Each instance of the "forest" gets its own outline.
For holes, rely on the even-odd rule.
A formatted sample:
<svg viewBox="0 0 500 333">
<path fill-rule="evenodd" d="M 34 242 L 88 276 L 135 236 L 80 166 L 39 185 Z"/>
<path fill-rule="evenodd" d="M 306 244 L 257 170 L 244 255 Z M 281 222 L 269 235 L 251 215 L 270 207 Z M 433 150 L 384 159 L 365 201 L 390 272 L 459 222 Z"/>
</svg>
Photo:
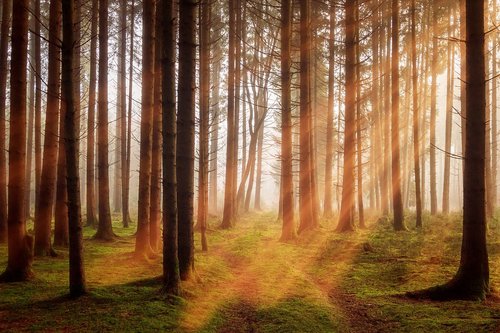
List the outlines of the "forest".
<svg viewBox="0 0 500 333">
<path fill-rule="evenodd" d="M 500 232 L 499 155 L 500 0 L 0 0 L 0 332 L 500 332 Z"/>
</svg>

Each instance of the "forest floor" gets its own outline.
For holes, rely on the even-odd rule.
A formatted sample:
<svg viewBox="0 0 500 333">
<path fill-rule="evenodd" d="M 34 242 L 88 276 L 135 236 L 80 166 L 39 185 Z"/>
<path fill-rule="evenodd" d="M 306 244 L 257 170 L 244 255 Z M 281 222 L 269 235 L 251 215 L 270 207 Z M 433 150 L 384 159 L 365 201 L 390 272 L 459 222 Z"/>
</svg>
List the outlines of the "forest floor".
<svg viewBox="0 0 500 333">
<path fill-rule="evenodd" d="M 31 282 L 0 285 L 0 332 L 40 331 L 117 332 L 315 332 L 500 332 L 500 300 L 494 296 L 483 302 L 435 302 L 410 300 L 403 296 L 405 292 L 424 288 L 445 282 L 453 275 L 458 264 L 461 240 L 461 221 L 458 215 L 447 217 L 425 217 L 423 230 L 394 233 L 388 220 L 371 220 L 368 229 L 349 234 L 338 234 L 333 231 L 335 221 L 324 220 L 320 229 L 300 236 L 296 242 L 287 244 L 279 242 L 281 226 L 273 214 L 261 213 L 243 217 L 234 229 L 226 231 L 216 229 L 217 221 L 213 220 L 208 234 L 209 252 L 200 252 L 197 234 L 196 277 L 183 284 L 183 297 L 168 300 L 160 294 L 161 257 L 147 262 L 134 260 L 134 228 L 124 229 L 116 221 L 115 232 L 122 237 L 114 243 L 101 243 L 90 239 L 94 230 L 85 228 L 85 260 L 89 294 L 78 300 L 67 299 L 68 271 L 68 252 L 58 248 L 59 257 L 37 259 L 34 264 L 36 278 Z M 491 284 L 498 291 L 500 286 L 500 223 L 498 219 L 491 222 L 488 232 Z M 0 245 L 0 268 L 6 266 L 6 245 Z M 412 216 L 407 216 L 407 224 L 413 224 Z"/>
</svg>

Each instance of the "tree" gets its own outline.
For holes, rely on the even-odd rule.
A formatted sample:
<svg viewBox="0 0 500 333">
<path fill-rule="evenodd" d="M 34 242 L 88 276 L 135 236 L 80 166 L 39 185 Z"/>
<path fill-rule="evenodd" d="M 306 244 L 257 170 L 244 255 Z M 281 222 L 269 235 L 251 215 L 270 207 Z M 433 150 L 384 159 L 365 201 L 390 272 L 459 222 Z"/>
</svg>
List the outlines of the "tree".
<svg viewBox="0 0 500 333">
<path fill-rule="evenodd" d="M 108 151 L 109 144 L 108 139 L 108 58 L 108 0 L 99 0 L 99 70 L 98 93 L 98 174 L 99 206 L 98 204 L 99 217 L 98 228 L 94 238 L 99 240 L 110 241 L 115 238 L 112 228 L 109 198 L 109 174 Z"/>
<path fill-rule="evenodd" d="M 334 143 L 333 144 L 334 132 L 333 125 L 335 97 L 334 85 L 335 81 L 335 34 L 336 20 L 335 5 L 333 1 L 331 1 L 330 7 L 329 46 L 328 44 L 329 49 L 328 94 L 328 103 L 326 131 L 326 141 L 325 178 L 324 201 L 324 209 L 323 213 L 324 217 L 330 218 L 333 214 L 332 203 L 332 189 L 333 181 L 332 177 L 333 165 Z"/>
<path fill-rule="evenodd" d="M 344 167 L 342 187 L 342 196 L 339 220 L 336 231 L 343 232 L 354 230 L 354 193 L 355 183 L 354 174 L 355 152 L 355 96 L 356 92 L 355 83 L 355 69 L 356 65 L 355 46 L 355 10 L 356 0 L 347 0 L 345 4 L 346 19 L 345 20 L 345 48 L 346 52 L 345 69 L 345 103 L 344 136 L 344 150 L 343 163 Z"/>
<path fill-rule="evenodd" d="M 11 80 L 10 89 L 10 126 L 9 149 L 9 175 L 8 198 L 8 259 L 6 271 L 0 276 L 0 282 L 12 282 L 30 280 L 33 276 L 32 268 L 33 252 L 33 239 L 26 231 L 25 204 L 25 197 L 26 176 L 25 172 L 26 162 L 26 81 L 28 34 L 28 0 L 20 0 L 13 3 L 12 12 L 12 31 L 11 38 L 12 44 L 11 77 L 17 79 Z"/>
<path fill-rule="evenodd" d="M 445 300 L 458 299 L 471 300 L 484 299 L 489 290 L 489 268 L 486 241 L 486 209 L 485 186 L 485 139 L 486 129 L 485 62 L 484 48 L 485 44 L 484 21 L 484 5 L 483 1 L 466 0 L 466 70 L 467 74 L 466 79 L 467 84 L 466 91 L 466 117 L 467 121 L 465 142 L 466 146 L 465 152 L 463 189 L 464 193 L 463 232 L 460 265 L 454 278 L 445 284 L 422 291 L 410 293 L 411 297 L 425 297 L 433 299 Z"/>
<path fill-rule="evenodd" d="M 392 161 L 392 170 L 391 174 L 392 182 L 393 201 L 394 219 L 393 223 L 395 231 L 405 230 L 402 198 L 401 191 L 400 158 L 399 133 L 399 48 L 399 0 L 392 0 L 392 71 L 391 75 L 392 81 L 392 98 L 391 121 L 391 139 Z"/>
<path fill-rule="evenodd" d="M 432 49 L 431 72 L 431 98 L 430 121 L 430 192 L 431 214 L 436 214 L 437 210 L 436 173 L 436 133 L 437 101 L 437 82 L 438 60 L 438 55 L 439 51 L 438 46 L 437 32 L 438 26 L 438 14 L 439 2 L 436 0 L 433 4 L 433 14 L 432 23 L 433 35 Z"/>
<path fill-rule="evenodd" d="M 142 74 L 142 99 L 141 122 L 140 160 L 139 175 L 138 222 L 135 251 L 137 255 L 144 256 L 150 256 L 152 252 L 150 241 L 150 224 L 151 184 L 152 150 L 152 135 L 154 108 L 154 25 L 155 6 L 154 0 L 145 0 L 143 6 L 143 51 Z"/>
<path fill-rule="evenodd" d="M 85 293 L 85 277 L 83 263 L 83 237 L 81 217 L 79 173 L 79 144 L 78 113 L 75 102 L 75 89 L 79 89 L 74 87 L 75 79 L 74 67 L 75 63 L 75 33 L 74 28 L 75 20 L 74 15 L 75 11 L 74 4 L 74 0 L 65 0 L 62 5 L 63 31 L 62 54 L 62 61 L 63 101 L 66 109 L 64 122 L 60 125 L 64 127 L 67 170 L 67 178 L 68 213 L 69 227 L 71 231 L 69 234 L 70 268 L 69 280 L 70 282 L 70 296 L 77 297 Z"/>
<path fill-rule="evenodd" d="M 237 164 L 236 158 L 234 155 L 234 143 L 236 134 L 235 131 L 235 54 L 236 43 L 235 22 L 235 0 L 229 0 L 229 27 L 228 78 L 228 90 L 227 121 L 227 134 L 226 155 L 225 180 L 223 219 L 221 224 L 221 228 L 226 229 L 232 227 L 234 223 L 235 213 L 234 201 L 235 195 L 234 171 L 233 171 Z"/>
<path fill-rule="evenodd" d="M 35 241 L 34 254 L 37 256 L 54 256 L 55 253 L 52 248 L 51 241 L 51 222 L 56 190 L 57 161 L 59 132 L 58 131 L 60 104 L 60 93 L 61 87 L 60 76 L 61 72 L 60 57 L 60 49 L 57 44 L 60 39 L 61 29 L 61 0 L 53 0 L 50 2 L 49 23 L 49 61 L 48 68 L 47 101 L 45 121 L 45 131 L 42 172 L 40 186 L 40 194 L 35 209 Z"/>
<path fill-rule="evenodd" d="M 300 180 L 299 185 L 300 189 L 299 198 L 299 208 L 300 216 L 299 233 L 307 229 L 311 229 L 316 227 L 314 219 L 315 214 L 313 211 L 313 195 L 312 180 L 313 174 L 311 133 L 312 129 L 311 112 L 311 77 L 310 50 L 311 46 L 310 25 L 310 0 L 300 1 L 300 101 Z"/>
<path fill-rule="evenodd" d="M 86 184 L 86 210 L 87 226 L 96 226 L 98 223 L 95 208 L 96 204 L 95 187 L 95 109 L 96 103 L 95 99 L 96 95 L 97 49 L 98 6 L 98 0 L 92 0 L 91 15 L 91 31 L 90 54 L 90 70 L 89 87 L 87 129 L 87 143 Z"/>
<path fill-rule="evenodd" d="M 10 21 L 12 5 L 11 0 L 3 0 L 2 5 L 2 17 L 0 43 L 0 243 L 7 242 L 7 169 L 5 152 L 6 138 L 6 102 L 7 68 L 8 45 L 9 39 Z"/>
<path fill-rule="evenodd" d="M 292 22 L 292 9 L 291 0 L 286 0 L 282 2 L 281 11 L 281 77 L 282 97 L 281 124 L 282 128 L 281 149 L 281 171 L 282 197 L 283 221 L 281 240 L 286 241 L 293 240 L 296 236 L 294 217 L 293 182 L 292 161 L 293 157 L 292 146 L 292 121 L 291 98 L 291 48 Z"/>
<path fill-rule="evenodd" d="M 175 23 L 173 9 L 173 0 L 160 0 L 161 9 L 160 22 L 156 22 L 162 26 L 162 109 L 163 161 L 163 197 L 162 201 L 163 215 L 163 291 L 169 294 L 177 295 L 179 291 L 180 278 L 179 274 L 178 239 L 177 198 L 177 184 L 175 162 L 176 164 L 176 129 L 175 86 L 174 82 L 175 74 Z"/>
<path fill-rule="evenodd" d="M 420 169 L 420 153 L 419 149 L 420 131 L 419 124 L 420 120 L 418 100 L 418 88 L 417 83 L 418 78 L 416 40 L 416 13 L 417 9 L 415 0 L 412 0 L 411 7 L 411 25 L 412 53 L 412 87 L 413 109 L 413 147 L 414 161 L 415 183 L 416 209 L 416 227 L 422 227 L 422 211 Z"/>
<path fill-rule="evenodd" d="M 196 47 L 196 22 L 197 0 L 181 0 L 179 8 L 179 31 L 184 32 L 179 35 L 179 60 L 178 99 L 177 133 L 176 152 L 177 181 L 178 227 L 178 251 L 180 276 L 183 281 L 191 277 L 194 266 L 193 212 L 194 180 L 194 140 L 195 118 L 195 81 Z"/>
<path fill-rule="evenodd" d="M 209 142 L 209 124 L 210 98 L 210 16 L 211 6 L 209 0 L 205 0 L 200 3 L 200 46 L 199 50 L 200 56 L 200 65 L 199 70 L 200 90 L 199 122 L 200 126 L 199 135 L 199 165 L 198 172 L 199 176 L 198 197 L 198 223 L 200 227 L 201 235 L 202 250 L 207 252 L 208 248 L 206 236 L 208 209 L 208 168 L 209 154 L 208 150 Z"/>
</svg>

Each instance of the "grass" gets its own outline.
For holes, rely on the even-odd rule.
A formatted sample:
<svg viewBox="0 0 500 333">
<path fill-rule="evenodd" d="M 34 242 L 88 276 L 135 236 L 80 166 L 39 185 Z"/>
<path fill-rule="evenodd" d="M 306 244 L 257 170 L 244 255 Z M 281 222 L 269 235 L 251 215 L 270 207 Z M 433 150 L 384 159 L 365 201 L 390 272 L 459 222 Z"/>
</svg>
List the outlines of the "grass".
<svg viewBox="0 0 500 333">
<path fill-rule="evenodd" d="M 31 282 L 0 285 L 0 332 L 40 331 L 123 332 L 344 332 L 373 332 L 380 331 L 403 332 L 492 332 L 500 330 L 500 305 L 494 298 L 483 302 L 448 302 L 436 303 L 410 300 L 402 296 L 407 291 L 421 289 L 445 282 L 453 275 L 458 264 L 461 238 L 460 216 L 424 216 L 424 229 L 394 233 L 389 221 L 371 219 L 368 229 L 349 234 L 333 233 L 334 221 L 323 220 L 320 230 L 301 235 L 296 242 L 289 244 L 278 242 L 281 227 L 272 214 L 261 213 L 242 217 L 234 229 L 223 231 L 215 228 L 217 221 L 212 220 L 208 234 L 209 253 L 196 252 L 196 278 L 183 283 L 183 298 L 167 299 L 160 294 L 161 257 L 150 261 L 138 261 L 131 255 L 134 248 L 133 227 L 124 230 L 116 220 L 115 232 L 122 237 L 114 243 L 101 243 L 90 239 L 94 232 L 91 228 L 85 228 L 85 260 L 89 294 L 78 300 L 66 299 L 68 280 L 68 252 L 64 249 L 57 249 L 60 257 L 36 259 L 34 265 L 36 278 Z M 488 231 L 491 284 L 497 291 L 500 278 L 500 222 L 492 219 Z M 0 244 L 0 267 L 6 266 L 6 246 Z M 408 225 L 412 224 L 413 216 L 406 217 Z M 200 248 L 197 237 L 196 249 Z"/>
</svg>

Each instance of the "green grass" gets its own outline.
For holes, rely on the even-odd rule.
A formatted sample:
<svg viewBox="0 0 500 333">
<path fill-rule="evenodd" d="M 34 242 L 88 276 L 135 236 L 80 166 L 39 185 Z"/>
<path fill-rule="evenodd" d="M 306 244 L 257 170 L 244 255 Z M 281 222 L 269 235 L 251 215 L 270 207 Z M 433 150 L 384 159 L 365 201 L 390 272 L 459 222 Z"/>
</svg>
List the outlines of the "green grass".
<svg viewBox="0 0 500 333">
<path fill-rule="evenodd" d="M 410 300 L 402 296 L 408 291 L 421 289 L 445 282 L 452 277 L 458 265 L 461 239 L 461 222 L 459 215 L 431 217 L 424 216 L 424 229 L 393 233 L 389 220 L 371 220 L 368 229 L 349 234 L 333 233 L 335 221 L 323 220 L 319 230 L 302 235 L 296 242 L 287 244 L 278 242 L 281 226 L 273 214 L 261 213 L 242 217 L 234 229 L 225 231 L 216 229 L 217 221 L 211 220 L 208 236 L 209 252 L 201 253 L 198 234 L 196 238 L 195 278 L 183 284 L 183 297 L 172 299 L 160 294 L 161 257 L 148 261 L 139 261 L 133 257 L 135 226 L 124 230 L 116 220 L 114 228 L 120 239 L 109 244 L 90 240 L 95 230 L 85 227 L 85 261 L 89 294 L 78 300 L 66 298 L 68 285 L 68 254 L 66 249 L 57 249 L 59 257 L 36 259 L 34 263 L 35 279 L 29 282 L 0 285 L 0 332 L 40 331 L 123 332 L 338 332 L 352 331 L 431 332 L 494 332 L 500 330 L 500 305 L 494 298 L 483 302 L 446 302 L 438 303 Z M 496 291 L 500 278 L 500 222 L 491 220 L 488 231 L 491 283 Z M 6 265 L 6 245 L 0 245 L 0 268 Z M 413 216 L 407 215 L 407 225 L 413 225 Z"/>
</svg>

